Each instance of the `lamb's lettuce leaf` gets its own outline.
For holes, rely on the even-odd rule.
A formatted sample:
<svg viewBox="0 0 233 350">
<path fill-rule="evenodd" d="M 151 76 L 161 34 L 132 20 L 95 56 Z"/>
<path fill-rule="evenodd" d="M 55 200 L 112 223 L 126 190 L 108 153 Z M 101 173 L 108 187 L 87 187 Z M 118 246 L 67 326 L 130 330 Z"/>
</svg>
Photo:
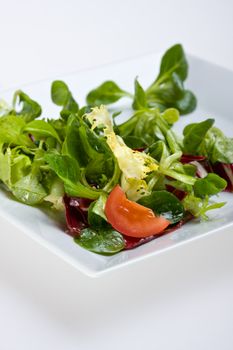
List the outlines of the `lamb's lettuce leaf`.
<svg viewBox="0 0 233 350">
<path fill-rule="evenodd" d="M 61 117 L 66 120 L 69 116 L 69 115 L 73 113 L 77 113 L 79 110 L 79 106 L 77 102 L 75 100 L 67 85 L 67 84 L 62 81 L 58 80 L 57 80 L 52 83 L 51 90 L 51 98 L 54 103 L 59 106 L 63 107 L 60 113 Z"/>
<path fill-rule="evenodd" d="M 188 63 L 183 48 L 180 44 L 176 44 L 167 50 L 163 56 L 161 61 L 159 74 L 153 82 L 147 89 L 143 89 L 137 78 L 135 79 L 134 90 L 134 95 L 120 88 L 115 82 L 110 80 L 103 83 L 95 89 L 89 92 L 86 99 L 89 106 L 98 106 L 102 104 L 111 104 L 117 101 L 123 97 L 129 97 L 133 100 L 132 105 L 133 109 L 138 110 L 149 108 L 157 108 L 163 112 L 166 108 L 173 107 L 177 108 L 181 114 L 186 114 L 192 112 L 196 107 L 197 102 L 194 94 L 190 91 L 184 88 L 184 82 L 188 74 Z"/>
<path fill-rule="evenodd" d="M 140 204 L 149 208 L 153 210 L 156 215 L 160 215 L 164 217 L 168 220 L 173 224 L 178 222 L 181 221 L 184 216 L 184 208 L 182 204 L 176 196 L 169 192 L 164 190 L 162 191 L 156 191 L 152 192 L 149 196 L 142 197 L 139 201 Z"/>
<path fill-rule="evenodd" d="M 225 136 L 223 132 L 218 128 L 216 127 L 212 127 L 208 132 L 206 135 L 205 140 L 204 138 L 203 149 L 199 151 L 201 152 L 207 156 L 211 163 L 215 163 L 217 162 L 229 164 L 233 163 L 233 138 L 229 138 Z"/>
<path fill-rule="evenodd" d="M 13 106 L 16 112 L 16 114 L 20 116 L 27 122 L 31 121 L 37 118 L 41 115 L 42 110 L 40 105 L 35 101 L 30 98 L 27 94 L 20 90 L 19 90 L 15 92 L 13 99 Z M 18 103 L 21 108 L 18 111 L 17 108 Z"/>
<path fill-rule="evenodd" d="M 99 230 L 95 230 L 91 228 L 84 228 L 79 236 L 74 238 L 74 241 L 81 246 L 90 251 L 101 254 L 105 254 L 107 255 L 116 253 L 122 250 L 125 246 L 125 242 L 123 236 L 118 232 L 110 228 L 103 229 Z"/>
<path fill-rule="evenodd" d="M 205 220 L 209 219 L 206 213 L 210 210 L 218 209 L 224 206 L 227 203 L 223 202 L 211 203 L 208 196 L 204 198 L 200 198 L 191 193 L 189 193 L 184 199 L 182 202 L 186 211 L 190 212 L 194 217 L 200 217 Z"/>
<path fill-rule="evenodd" d="M 129 97 L 132 95 L 127 92 L 123 90 L 113 81 L 106 81 L 99 86 L 95 89 L 89 92 L 86 98 L 87 102 L 88 105 L 93 106 L 99 106 L 102 104 L 106 105 L 111 104 L 117 101 L 123 97 Z"/>
<path fill-rule="evenodd" d="M 205 198 L 203 197 L 215 195 L 222 191 L 226 188 L 227 184 L 226 180 L 222 178 L 216 174 L 212 173 L 209 173 L 205 178 L 197 179 L 194 185 L 194 193 L 196 197 Z"/>
<path fill-rule="evenodd" d="M 85 186 L 80 182 L 81 176 L 81 172 L 78 164 L 76 160 L 66 155 L 63 155 L 52 153 L 46 154 L 45 159 L 48 163 L 50 167 L 64 183 L 65 192 L 69 195 L 72 196 L 87 198 L 94 199 L 98 198 L 100 194 L 100 191 L 94 189 L 89 186 Z"/>
<path fill-rule="evenodd" d="M 198 150 L 201 146 L 207 133 L 214 123 L 214 119 L 208 119 L 204 121 L 203 122 L 190 124 L 184 128 L 183 135 L 184 133 L 183 145 L 184 149 L 184 153 L 191 154 L 197 154 Z"/>
</svg>

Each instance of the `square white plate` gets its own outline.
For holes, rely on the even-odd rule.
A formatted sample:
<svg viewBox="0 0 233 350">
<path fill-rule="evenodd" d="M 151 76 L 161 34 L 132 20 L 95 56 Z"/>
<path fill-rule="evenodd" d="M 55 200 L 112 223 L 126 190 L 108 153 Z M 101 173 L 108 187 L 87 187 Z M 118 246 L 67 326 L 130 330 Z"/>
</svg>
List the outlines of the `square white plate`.
<svg viewBox="0 0 233 350">
<path fill-rule="evenodd" d="M 6 193 L 0 190 L 0 216 L 8 219 L 10 223 L 16 226 L 35 240 L 89 276 L 96 277 L 106 272 L 169 250 L 192 240 L 224 230 L 226 227 L 233 226 L 233 194 L 223 193 L 218 197 L 218 201 L 227 201 L 227 205 L 219 210 L 212 211 L 209 222 L 199 222 L 193 221 L 188 223 L 178 230 L 154 240 L 135 249 L 121 252 L 113 256 L 103 256 L 92 253 L 83 249 L 74 243 L 71 237 L 64 233 L 63 224 L 39 209 L 27 206 L 10 199 Z M 233 136 L 233 121 L 232 117 L 233 103 L 232 92 L 233 72 L 188 55 L 189 68 L 189 76 L 186 86 L 194 92 L 198 99 L 198 106 L 195 112 L 190 115 L 181 118 L 177 125 L 178 130 L 182 130 L 185 124 L 195 121 L 200 121 L 210 117 L 215 118 L 217 126 L 221 128 L 228 136 Z M 84 71 L 68 75 L 64 77 L 57 77 L 53 79 L 62 79 L 68 84 L 74 96 L 82 106 L 85 102 L 85 96 L 89 90 L 106 80 L 111 79 L 117 82 L 123 89 L 132 91 L 134 78 L 138 76 L 142 85 L 147 86 L 153 81 L 158 71 L 161 55 L 152 54 L 135 59 L 108 65 L 104 67 Z M 43 116 L 56 117 L 60 110 L 50 102 L 50 91 L 51 81 L 44 81 L 20 87 L 43 106 Z M 0 96 L 10 102 L 14 91 L 8 91 L 0 94 Z M 118 110 L 122 105 L 127 106 L 128 102 L 125 100 L 117 105 Z"/>
</svg>

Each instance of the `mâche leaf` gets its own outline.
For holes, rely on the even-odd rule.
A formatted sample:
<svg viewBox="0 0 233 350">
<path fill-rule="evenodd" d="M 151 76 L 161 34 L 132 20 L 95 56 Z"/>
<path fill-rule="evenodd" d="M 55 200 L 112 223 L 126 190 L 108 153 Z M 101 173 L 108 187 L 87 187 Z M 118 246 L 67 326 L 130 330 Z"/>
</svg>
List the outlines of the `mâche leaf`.
<svg viewBox="0 0 233 350">
<path fill-rule="evenodd" d="M 187 78 L 188 70 L 188 65 L 183 48 L 181 44 L 176 44 L 166 51 L 162 58 L 159 75 L 156 79 L 156 81 L 164 82 L 164 81 L 168 80 L 170 76 L 174 73 L 176 73 L 181 79 L 183 81 Z"/>
<path fill-rule="evenodd" d="M 142 87 L 138 81 L 137 77 L 135 80 L 135 89 L 134 98 L 132 106 L 134 110 L 138 110 L 143 109 L 147 107 L 147 103 L 146 96 L 145 92 Z"/>
<path fill-rule="evenodd" d="M 159 74 L 153 83 L 147 88 L 146 93 L 146 98 L 149 105 L 152 106 L 161 105 L 160 109 L 162 110 L 170 107 L 174 107 L 179 110 L 180 114 L 185 115 L 183 114 L 191 113 L 196 107 L 197 101 L 195 95 L 190 91 L 185 89 L 183 83 L 186 79 L 188 74 L 188 65 L 183 48 L 180 44 L 176 44 L 166 51 L 166 52 L 162 58 L 160 68 Z"/>
<path fill-rule="evenodd" d="M 179 111 L 177 109 L 173 108 L 169 108 L 167 109 L 162 113 L 162 117 L 170 124 L 172 124 L 176 123 L 179 119 Z"/>
<path fill-rule="evenodd" d="M 181 115 L 185 115 L 194 111 L 197 105 L 197 100 L 195 96 L 191 91 L 187 90 L 185 90 L 183 95 L 181 99 L 178 100 L 174 103 L 174 107 L 178 109 Z"/>
<path fill-rule="evenodd" d="M 233 163 L 233 138 L 229 138 L 225 136 L 223 132 L 219 129 L 215 127 L 212 127 L 208 132 L 203 142 L 204 145 L 203 150 L 201 150 L 203 154 L 207 156 L 208 158 L 213 164 L 217 162 L 229 164 Z"/>
<path fill-rule="evenodd" d="M 145 90 L 143 88 L 136 77 L 134 84 L 134 95 L 120 88 L 114 81 L 110 80 L 106 81 L 88 93 L 86 99 L 88 106 L 98 106 L 102 104 L 108 105 L 116 102 L 123 97 L 128 97 L 132 99 L 132 108 L 135 110 L 141 110 L 147 108 L 157 108 L 161 111 L 163 111 L 167 108 L 174 107 L 178 109 L 181 114 L 186 114 L 192 112 L 196 107 L 197 101 L 195 96 L 191 91 L 186 90 L 183 83 L 187 77 L 188 71 L 188 63 L 183 48 L 180 44 L 176 44 L 167 50 L 163 56 L 161 62 L 159 74 L 152 84 Z"/>
<path fill-rule="evenodd" d="M 93 187 L 83 185 L 80 181 L 81 179 L 81 172 L 77 161 L 69 156 L 65 155 L 54 154 L 50 153 L 45 156 L 45 159 L 48 163 L 50 167 L 64 183 L 65 191 L 68 195 L 73 196 L 93 199 L 97 199 L 102 191 L 95 190 Z"/>
<path fill-rule="evenodd" d="M 79 110 L 79 106 L 78 104 L 73 97 L 68 87 L 63 81 L 57 80 L 52 83 L 51 90 L 51 98 L 54 103 L 59 106 L 62 106 L 63 108 L 60 113 L 63 119 L 67 119 L 71 113 L 77 113 Z"/>
<path fill-rule="evenodd" d="M 196 197 L 204 198 L 206 196 L 211 196 L 217 194 L 222 191 L 226 188 L 227 184 L 226 180 L 222 178 L 216 174 L 212 173 L 209 173 L 206 177 L 201 179 L 197 179 L 194 185 L 194 193 Z"/>
<path fill-rule="evenodd" d="M 74 238 L 74 241 L 81 246 L 90 251 L 101 254 L 113 254 L 120 251 L 124 248 L 125 244 L 123 236 L 118 232 L 110 228 L 99 230 L 94 230 L 90 228 L 86 228 L 82 230 L 80 235 Z"/>
<path fill-rule="evenodd" d="M 64 106 L 67 102 L 70 97 L 70 92 L 68 86 L 62 81 L 57 80 L 52 83 L 51 90 L 51 96 L 52 100 L 56 105 L 60 106 Z"/>
<path fill-rule="evenodd" d="M 184 153 L 191 154 L 197 154 L 198 149 L 201 145 L 209 129 L 213 126 L 214 122 L 214 119 L 208 119 L 202 122 L 188 125 L 183 131 L 184 137 L 183 141 Z"/>
<path fill-rule="evenodd" d="M 18 112 L 17 110 L 17 114 L 23 116 L 24 120 L 27 122 L 31 121 L 39 117 L 40 116 L 42 111 L 40 106 L 37 102 L 33 100 L 26 94 L 23 91 L 19 90 L 15 92 L 13 100 L 13 105 L 15 109 L 18 101 L 21 108 Z"/>
<path fill-rule="evenodd" d="M 182 203 L 171 193 L 167 191 L 154 191 L 148 196 L 142 197 L 139 201 L 140 204 L 149 208 L 153 210 L 156 215 L 161 215 L 164 217 L 168 220 L 173 224 L 180 221 L 184 216 L 184 209 Z"/>
<path fill-rule="evenodd" d="M 186 195 L 183 201 L 182 202 L 186 211 L 190 213 L 195 217 L 200 217 L 201 219 L 208 220 L 208 218 L 206 213 L 210 210 L 218 209 L 223 207 L 226 203 L 225 202 L 209 203 L 209 199 L 207 195 L 205 198 L 196 197 L 194 194 L 190 193 L 191 194 Z"/>
<path fill-rule="evenodd" d="M 86 98 L 87 102 L 88 105 L 93 106 L 98 106 L 102 104 L 106 105 L 111 104 L 126 96 L 131 96 L 129 93 L 123 90 L 113 81 L 107 81 L 103 83 L 100 86 L 93 90 L 89 92 Z"/>
</svg>

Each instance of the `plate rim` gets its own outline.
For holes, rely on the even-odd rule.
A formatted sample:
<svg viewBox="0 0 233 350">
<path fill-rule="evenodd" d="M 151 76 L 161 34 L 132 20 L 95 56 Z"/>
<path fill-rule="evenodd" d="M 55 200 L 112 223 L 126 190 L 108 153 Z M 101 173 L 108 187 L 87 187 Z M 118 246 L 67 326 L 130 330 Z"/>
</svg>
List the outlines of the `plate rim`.
<svg viewBox="0 0 233 350">
<path fill-rule="evenodd" d="M 152 252 L 118 263 L 109 267 L 102 268 L 98 270 L 95 270 L 83 264 L 76 260 L 66 252 L 63 251 L 44 238 L 33 234 L 29 232 L 30 229 L 20 224 L 18 221 L 12 222 L 10 214 L 1 210 L 0 211 L 0 217 L 6 220 L 11 226 L 15 227 L 29 237 L 35 242 L 38 243 L 63 260 L 87 276 L 94 278 L 102 276 L 118 269 L 141 261 L 161 254 L 195 241 L 202 238 L 206 238 L 212 235 L 225 230 L 233 226 L 233 221 L 225 224 L 221 227 L 214 228 L 200 235 L 194 236 L 178 242 L 175 244 L 167 247 L 163 249 Z M 158 56 L 162 54 L 161 50 L 142 54 L 94 66 L 88 67 L 54 76 L 41 79 L 21 84 L 20 88 L 29 88 L 40 84 L 47 83 L 59 77 L 62 79 L 66 79 L 66 77 L 71 77 L 82 73 L 94 71 L 108 67 L 115 66 L 119 64 L 129 63 L 135 61 L 151 56 Z M 209 65 L 215 68 L 223 70 L 233 75 L 233 70 L 229 68 L 210 61 L 194 54 L 186 53 L 187 58 L 202 63 Z M 0 94 L 8 94 L 18 88 L 13 86 L 6 89 L 0 90 Z"/>
</svg>

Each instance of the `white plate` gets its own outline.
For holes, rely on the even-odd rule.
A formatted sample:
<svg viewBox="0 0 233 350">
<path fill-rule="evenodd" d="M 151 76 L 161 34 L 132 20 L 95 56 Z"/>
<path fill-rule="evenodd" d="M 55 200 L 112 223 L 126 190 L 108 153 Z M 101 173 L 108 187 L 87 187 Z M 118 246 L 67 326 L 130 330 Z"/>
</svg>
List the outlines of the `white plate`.
<svg viewBox="0 0 233 350">
<path fill-rule="evenodd" d="M 35 240 L 86 274 L 93 277 L 98 276 L 106 272 L 155 255 L 196 239 L 217 232 L 221 233 L 226 227 L 233 226 L 233 194 L 224 193 L 219 196 L 218 200 L 227 201 L 227 205 L 219 210 L 212 211 L 209 222 L 189 222 L 178 230 L 154 240 L 133 250 L 125 251 L 109 257 L 98 255 L 85 250 L 74 243 L 71 237 L 65 234 L 60 223 L 39 209 L 27 206 L 10 199 L 5 192 L 0 191 L 0 216 L 8 219 L 10 223 L 16 226 Z M 177 127 L 181 130 L 185 124 L 195 121 L 199 121 L 211 117 L 216 118 L 216 125 L 222 129 L 228 136 L 232 136 L 233 124 L 232 116 L 233 104 L 232 96 L 233 72 L 188 55 L 188 60 L 190 68 L 189 77 L 186 85 L 197 94 L 198 102 L 198 107 L 195 112 L 182 118 Z M 132 90 L 134 78 L 137 74 L 142 85 L 147 86 L 153 81 L 158 69 L 161 55 L 154 54 L 95 69 L 84 71 L 62 77 L 54 77 L 64 80 L 69 86 L 74 95 L 81 104 L 85 102 L 85 96 L 88 91 L 108 79 L 115 80 L 123 89 Z M 59 109 L 50 102 L 50 89 L 51 81 L 46 81 L 25 86 L 23 90 L 43 106 L 44 116 L 51 117 L 57 116 Z M 0 94 L 0 96 L 11 102 L 13 90 Z M 122 104 L 127 104 L 126 99 Z M 117 106 L 121 108 L 122 103 Z"/>
</svg>

